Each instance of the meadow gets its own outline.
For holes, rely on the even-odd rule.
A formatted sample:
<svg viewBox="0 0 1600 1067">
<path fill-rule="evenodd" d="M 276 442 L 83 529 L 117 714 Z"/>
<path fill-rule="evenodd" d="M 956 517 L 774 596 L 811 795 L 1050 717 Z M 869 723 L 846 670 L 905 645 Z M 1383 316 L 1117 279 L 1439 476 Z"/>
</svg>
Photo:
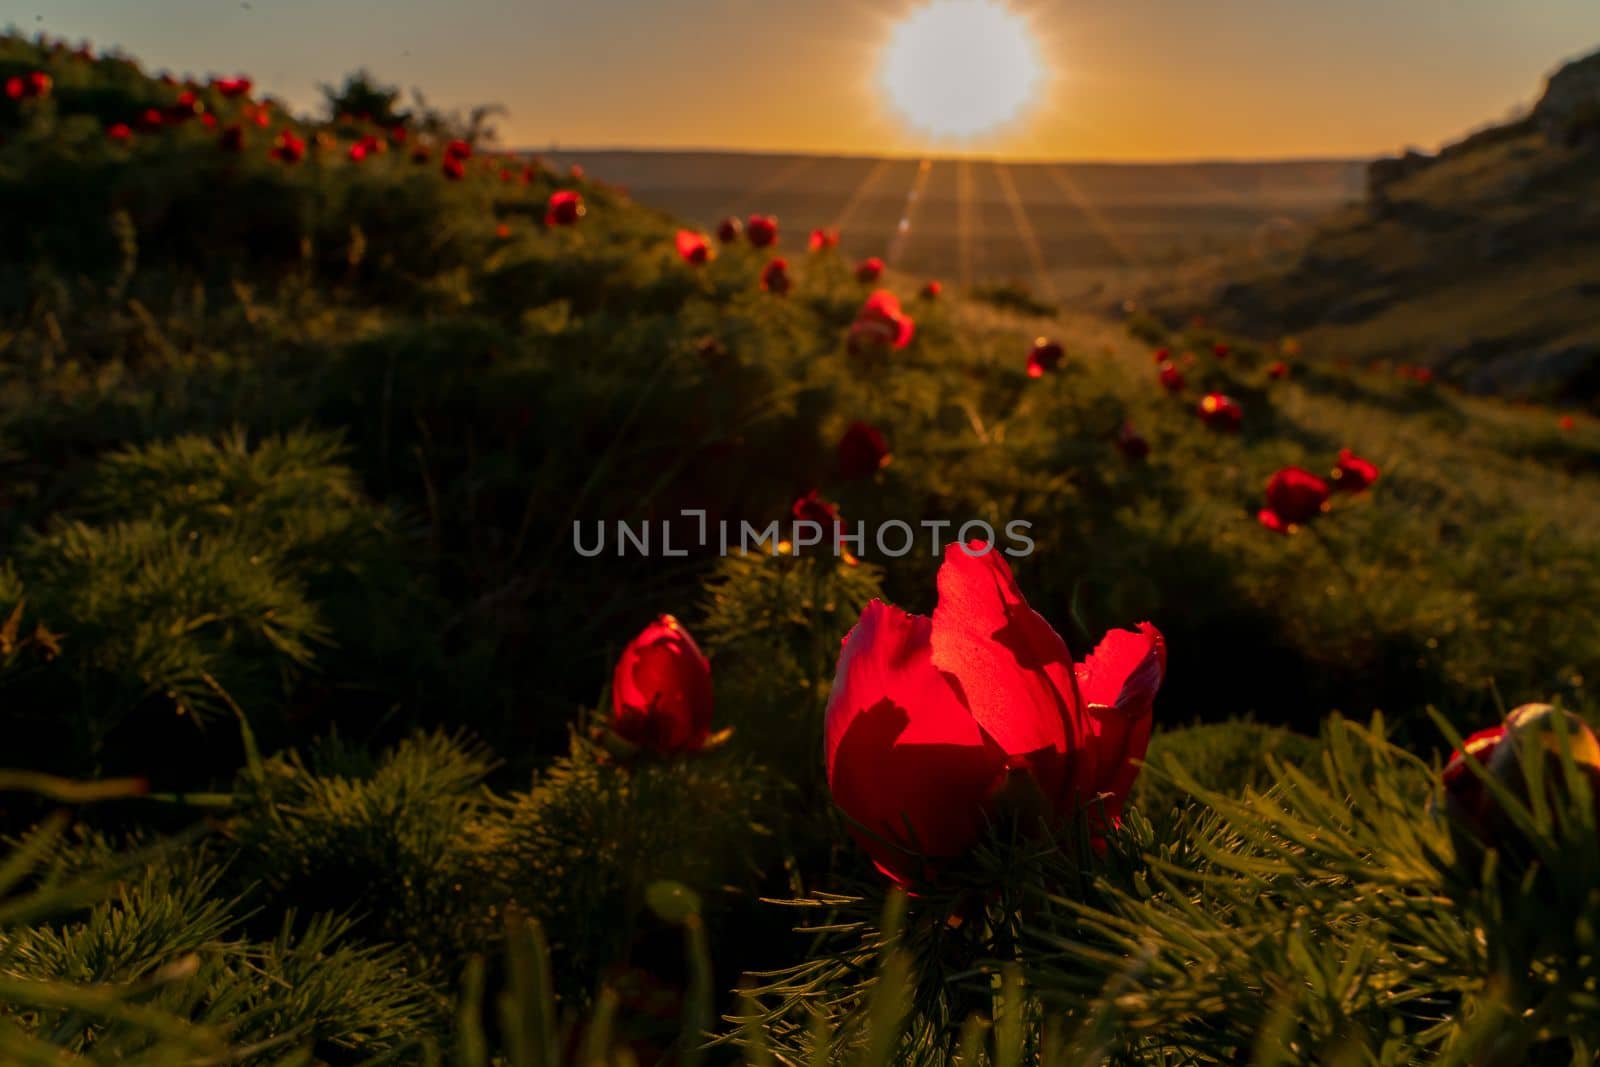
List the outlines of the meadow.
<svg viewBox="0 0 1600 1067">
<path fill-rule="evenodd" d="M 1586 1063 L 1600 1044 L 1594 673 L 1600 666 L 1600 425 L 1589 417 L 1458 393 L 1420 366 L 1359 363 L 1295 337 L 1249 339 L 1188 319 L 1075 311 L 1040 291 L 894 258 L 879 206 L 833 242 L 752 191 L 737 220 L 681 218 L 563 162 L 497 152 L 441 117 L 398 114 L 394 96 L 333 97 L 326 120 L 293 118 L 239 78 L 187 84 L 88 49 L 8 35 L 0 47 L 0 777 L 0 1061 L 45 1064 L 579 1064 Z M 669 523 L 677 545 L 695 545 L 690 510 L 719 523 L 1029 522 L 1031 553 L 889 552 L 786 543 L 751 554 L 582 554 L 573 523 Z"/>
</svg>

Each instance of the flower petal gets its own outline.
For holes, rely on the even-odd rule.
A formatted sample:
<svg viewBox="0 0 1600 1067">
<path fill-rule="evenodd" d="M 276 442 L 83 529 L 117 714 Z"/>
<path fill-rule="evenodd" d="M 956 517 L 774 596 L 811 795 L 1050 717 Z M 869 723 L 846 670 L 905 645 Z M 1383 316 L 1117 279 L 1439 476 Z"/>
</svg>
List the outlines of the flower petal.
<svg viewBox="0 0 1600 1067">
<path fill-rule="evenodd" d="M 1094 730 L 1097 763 L 1092 794 L 1105 795 L 1105 812 L 1114 822 L 1119 816 L 1139 769 L 1135 761 L 1144 758 L 1152 729 L 1154 699 L 1162 682 L 1166 664 L 1164 637 L 1147 621 L 1135 631 L 1115 630 L 1106 634 L 1095 650 L 1076 667 L 1077 685 Z"/>
</svg>

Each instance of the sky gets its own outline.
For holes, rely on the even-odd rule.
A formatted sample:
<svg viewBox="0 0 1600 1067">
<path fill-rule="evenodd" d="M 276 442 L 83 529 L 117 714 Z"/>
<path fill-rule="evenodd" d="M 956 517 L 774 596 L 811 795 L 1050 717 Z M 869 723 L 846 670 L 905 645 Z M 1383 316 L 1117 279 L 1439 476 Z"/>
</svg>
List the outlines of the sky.
<svg viewBox="0 0 1600 1067">
<path fill-rule="evenodd" d="M 925 0 L 0 0 L 0 24 L 120 47 L 157 71 L 251 75 L 263 89 L 302 109 L 319 103 L 318 85 L 364 66 L 385 82 L 422 89 L 435 106 L 457 109 L 494 101 L 509 109 L 499 126 L 503 144 L 515 147 L 688 147 L 878 155 L 969 153 L 1027 159 L 1158 160 L 1365 157 L 1413 146 L 1432 148 L 1529 103 L 1558 61 L 1600 48 L 1600 0 L 1002 0 L 1029 20 L 1048 79 L 1038 98 L 1015 123 L 966 141 L 941 141 L 911 127 L 890 105 L 878 79 L 879 58 L 896 22 Z"/>
</svg>

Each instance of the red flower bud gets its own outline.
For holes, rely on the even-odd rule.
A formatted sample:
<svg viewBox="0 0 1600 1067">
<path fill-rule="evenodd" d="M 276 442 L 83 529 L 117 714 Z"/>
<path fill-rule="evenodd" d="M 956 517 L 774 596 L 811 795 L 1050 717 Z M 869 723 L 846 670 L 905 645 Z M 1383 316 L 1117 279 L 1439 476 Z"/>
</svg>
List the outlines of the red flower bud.
<svg viewBox="0 0 1600 1067">
<path fill-rule="evenodd" d="M 745 228 L 749 241 L 754 247 L 763 248 L 776 244 L 778 237 L 778 223 L 776 217 L 751 214 L 748 219 Z"/>
<path fill-rule="evenodd" d="M 858 421 L 850 425 L 839 441 L 837 448 L 840 477 L 846 480 L 859 480 L 871 477 L 890 463 L 891 455 L 886 440 L 881 431 L 865 422 Z"/>
<path fill-rule="evenodd" d="M 942 283 L 937 280 L 929 280 L 922 288 L 920 296 L 925 300 L 933 301 L 939 299 L 942 294 Z"/>
<path fill-rule="evenodd" d="M 1063 347 L 1057 342 L 1040 336 L 1032 344 L 1027 359 L 1026 372 L 1030 378 L 1039 378 L 1048 372 L 1055 372 L 1065 354 Z"/>
<path fill-rule="evenodd" d="M 581 195 L 574 190 L 558 190 L 552 194 L 549 200 L 545 220 L 546 226 L 569 226 L 575 224 L 586 212 Z"/>
<path fill-rule="evenodd" d="M 716 230 L 719 241 L 725 244 L 736 242 L 741 236 L 743 227 L 739 219 L 735 217 L 728 217 L 721 222 Z"/>
<path fill-rule="evenodd" d="M 690 230 L 680 229 L 676 235 L 676 246 L 679 256 L 686 262 L 695 266 L 703 266 L 713 258 L 713 252 L 705 236 Z"/>
<path fill-rule="evenodd" d="M 1160 384 L 1171 393 L 1181 392 L 1185 386 L 1185 380 L 1183 375 L 1170 361 L 1161 365 L 1159 371 Z"/>
<path fill-rule="evenodd" d="M 1380 474 L 1378 469 L 1373 463 L 1354 454 L 1348 449 L 1341 449 L 1332 476 L 1335 488 L 1345 492 L 1358 493 L 1367 489 L 1379 479 Z"/>
<path fill-rule="evenodd" d="M 1208 427 L 1226 432 L 1237 432 L 1242 424 L 1243 410 L 1235 401 L 1223 394 L 1211 393 L 1202 398 L 1197 410 L 1201 418 Z"/>
<path fill-rule="evenodd" d="M 762 272 L 760 281 L 762 289 L 780 296 L 788 293 L 792 286 L 792 281 L 788 273 L 787 264 L 783 258 L 775 258 L 766 265 Z"/>
<path fill-rule="evenodd" d="M 871 257 L 857 264 L 855 271 L 857 281 L 864 283 L 875 283 L 881 278 L 884 268 L 884 261 L 878 257 Z"/>
<path fill-rule="evenodd" d="M 1266 488 L 1267 509 L 1257 516 L 1263 525 L 1276 532 L 1289 533 L 1297 526 L 1308 522 L 1325 510 L 1329 497 L 1329 487 L 1322 479 L 1298 467 L 1289 467 L 1276 472 L 1269 481 Z M 1278 521 L 1268 519 L 1269 514 Z"/>
<path fill-rule="evenodd" d="M 813 253 L 821 253 L 837 247 L 839 239 L 838 229 L 823 229 L 819 228 L 812 231 L 810 235 L 808 246 L 809 251 Z"/>
<path fill-rule="evenodd" d="M 710 665 L 690 635 L 674 617 L 665 614 L 649 625 L 625 648 L 616 665 L 612 685 L 613 727 L 618 735 L 636 745 L 662 755 L 702 749 L 710 733 L 713 705 Z"/>
</svg>

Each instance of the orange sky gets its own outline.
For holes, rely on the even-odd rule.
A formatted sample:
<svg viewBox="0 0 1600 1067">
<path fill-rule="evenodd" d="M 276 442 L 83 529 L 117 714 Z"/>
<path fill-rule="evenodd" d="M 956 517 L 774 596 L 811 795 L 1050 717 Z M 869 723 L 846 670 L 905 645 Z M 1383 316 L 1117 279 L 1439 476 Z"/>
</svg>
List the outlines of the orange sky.
<svg viewBox="0 0 1600 1067">
<path fill-rule="evenodd" d="M 1008 0 L 1034 24 L 1053 85 L 1023 123 L 968 143 L 935 143 L 907 129 L 889 109 L 875 80 L 878 57 L 892 25 L 919 0 L 157 0 L 52 0 L 39 15 L 7 13 L 18 26 L 125 47 L 153 67 L 196 72 L 245 72 L 296 106 L 315 107 L 318 84 L 361 65 L 388 81 L 424 89 L 433 103 L 453 107 L 498 100 L 511 111 L 500 128 L 509 145 L 704 147 L 876 154 L 975 152 L 1032 158 L 1152 160 L 1370 155 L 1412 145 L 1435 146 L 1532 99 L 1544 75 L 1561 59 L 1600 45 L 1600 3 L 1592 0 L 1346 0 Z"/>
</svg>

